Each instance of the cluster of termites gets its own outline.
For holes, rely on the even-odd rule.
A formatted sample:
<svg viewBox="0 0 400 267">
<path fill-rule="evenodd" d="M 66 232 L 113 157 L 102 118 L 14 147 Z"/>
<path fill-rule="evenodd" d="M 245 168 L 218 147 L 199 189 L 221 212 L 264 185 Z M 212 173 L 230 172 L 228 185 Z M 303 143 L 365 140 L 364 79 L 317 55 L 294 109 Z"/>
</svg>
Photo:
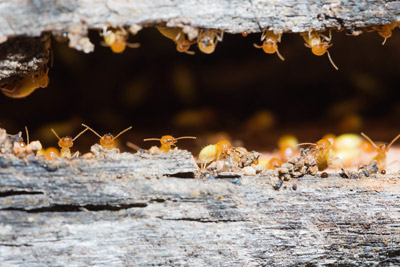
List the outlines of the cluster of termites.
<svg viewBox="0 0 400 267">
<path fill-rule="evenodd" d="M 176 51 L 193 55 L 195 52 L 189 49 L 196 43 L 198 48 L 202 53 L 209 54 L 214 52 L 218 43 L 223 41 L 224 31 L 212 29 L 203 29 L 199 30 L 195 37 L 191 36 L 191 38 L 180 28 L 173 28 L 162 25 L 157 26 L 159 33 L 176 43 Z M 48 65 L 43 65 L 35 71 L 27 76 L 12 80 L 0 88 L 4 95 L 13 98 L 25 98 L 37 89 L 47 87 L 49 83 L 49 79 L 48 75 L 49 69 Z M 129 32 L 136 34 L 142 27 L 135 25 L 138 27 L 131 27 L 129 31 L 122 26 L 116 28 L 108 27 L 104 27 L 100 33 L 104 40 L 101 44 L 110 48 L 115 53 L 121 53 L 125 51 L 127 47 L 134 48 L 138 48 L 140 43 L 128 43 Z M 332 45 L 332 39 L 331 32 L 329 29 L 328 36 L 316 31 L 311 31 L 299 34 L 303 37 L 305 46 L 309 48 L 314 55 L 319 56 L 327 55 L 333 67 L 338 71 L 338 68 L 332 59 L 328 50 Z M 261 49 L 268 54 L 275 54 L 283 61 L 286 59 L 279 53 L 278 44 L 281 42 L 282 34 L 271 30 L 264 30 L 261 35 L 262 44 L 252 44 L 257 48 Z M 374 26 L 365 31 L 377 31 L 379 35 L 384 37 L 383 46 L 392 35 L 392 31 L 400 25 L 400 22 L 392 22 L 383 26 Z M 50 38 L 45 41 L 47 50 L 50 55 Z M 243 31 L 242 35 L 245 37 L 249 34 Z M 56 36 L 55 36 L 56 41 L 61 39 Z"/>
<path fill-rule="evenodd" d="M 248 151 L 245 147 L 234 147 L 229 140 L 223 139 L 214 144 L 210 144 L 202 148 L 196 159 L 199 169 L 199 177 L 222 176 L 229 174 L 251 176 L 263 173 L 271 175 L 279 179 L 274 188 L 279 189 L 285 181 L 307 175 L 318 175 L 322 178 L 328 178 L 327 168 L 341 169 L 340 176 L 347 178 L 358 178 L 374 176 L 378 173 L 385 174 L 387 166 L 387 154 L 392 145 L 400 138 L 400 133 L 389 143 L 377 144 L 365 134 L 360 135 L 354 134 L 344 134 L 337 137 L 331 134 L 325 136 L 315 143 L 299 143 L 296 137 L 292 135 L 283 135 L 278 142 L 279 149 L 273 157 L 265 158 L 262 154 L 255 151 Z M 23 141 L 22 134 L 14 135 L 8 135 L 4 129 L 0 129 L 0 152 L 4 154 L 12 154 L 20 158 L 25 158 L 33 155 L 41 157 L 46 160 L 51 160 L 77 158 L 82 158 L 86 159 L 98 156 L 106 157 L 110 154 L 115 155 L 119 153 L 115 140 L 124 133 L 132 129 L 132 125 L 115 135 L 108 133 L 101 135 L 87 125 L 81 124 L 84 128 L 74 137 L 60 137 L 54 129 L 50 129 L 58 140 L 59 150 L 52 147 L 44 150 L 39 141 L 29 141 L 29 133 L 26 127 L 27 143 Z M 142 141 L 158 141 L 161 146 L 153 146 L 146 151 L 128 141 L 127 146 L 145 153 L 153 155 L 170 153 L 178 149 L 176 146 L 178 141 L 184 139 L 197 139 L 191 136 L 174 137 L 170 135 L 165 135 L 160 138 L 147 138 Z M 78 152 L 72 153 L 71 149 L 75 140 L 89 130 L 99 138 L 99 143 L 92 146 L 91 152 L 80 156 Z M 355 172 L 346 169 L 351 166 L 359 166 Z M 365 154 L 368 159 L 362 159 Z"/>
<path fill-rule="evenodd" d="M 370 139 L 366 134 L 361 133 L 361 135 L 353 134 L 344 134 L 337 137 L 330 134 L 325 136 L 315 143 L 298 143 L 296 138 L 290 135 L 282 137 L 279 143 L 279 156 L 268 160 L 265 168 L 273 170 L 273 174 L 280 180 L 275 189 L 279 189 L 283 181 L 301 177 L 307 174 L 315 175 L 321 171 L 321 178 L 327 178 L 328 174 L 324 171 L 329 168 L 341 168 L 341 177 L 350 178 L 354 178 L 369 177 L 378 173 L 385 174 L 387 165 L 387 154 L 391 146 L 400 138 L 400 134 L 395 137 L 389 144 L 377 144 Z M 357 171 L 349 171 L 344 168 L 354 165 L 359 165 Z M 367 163 L 361 164 L 364 160 L 362 159 L 364 155 L 369 155 L 375 153 L 375 155 L 366 160 Z M 306 149 L 302 149 L 303 146 L 310 146 Z"/>
</svg>

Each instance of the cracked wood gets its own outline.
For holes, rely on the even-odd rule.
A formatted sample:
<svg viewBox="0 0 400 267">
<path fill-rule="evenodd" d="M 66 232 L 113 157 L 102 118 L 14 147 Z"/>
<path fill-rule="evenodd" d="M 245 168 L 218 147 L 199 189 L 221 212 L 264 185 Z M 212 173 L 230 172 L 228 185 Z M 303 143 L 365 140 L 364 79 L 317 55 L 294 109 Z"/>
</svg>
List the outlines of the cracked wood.
<svg viewBox="0 0 400 267">
<path fill-rule="evenodd" d="M 178 26 L 189 25 L 194 27 L 220 29 L 230 33 L 253 32 L 259 32 L 266 28 L 281 32 L 306 32 L 310 30 L 324 30 L 329 28 L 342 29 L 351 29 L 376 25 L 381 25 L 400 20 L 400 1 L 354 1 L 320 0 L 303 1 L 297 0 L 284 1 L 262 0 L 216 0 L 212 1 L 196 0 L 185 1 L 163 0 L 120 0 L 80 1 L 76 0 L 60 1 L 39 0 L 35 1 L 14 0 L 5 2 L 0 5 L 0 37 L 3 41 L 8 37 L 21 35 L 38 36 L 43 32 L 68 32 L 79 29 L 84 33 L 89 29 L 100 29 L 105 26 L 134 25 L 151 25 L 164 22 L 169 26 Z"/>
<path fill-rule="evenodd" d="M 134 174 L 137 168 L 123 164 L 123 170 L 116 160 L 100 159 L 99 164 L 81 159 L 80 163 L 73 159 L 67 164 L 58 164 L 58 168 L 38 162 L 8 161 L 1 160 L 0 179 L 0 261 L 6 265 L 34 266 L 53 265 L 126 265 L 147 266 L 151 264 L 177 266 L 213 266 L 337 264 L 353 265 L 380 264 L 400 264 L 400 185 L 399 174 L 354 180 L 334 176 L 324 179 L 309 176 L 287 182 L 277 191 L 272 188 L 275 182 L 270 176 L 242 177 L 238 185 L 237 180 L 225 179 L 208 180 L 170 177 L 159 174 L 151 178 L 146 178 L 141 174 Z M 175 163 L 176 169 L 167 173 L 182 172 L 187 172 L 188 168 Z M 152 165 L 159 166 L 162 159 L 155 157 Z M 169 157 L 179 158 L 178 154 Z M 293 183 L 298 187 L 293 190 Z"/>
</svg>

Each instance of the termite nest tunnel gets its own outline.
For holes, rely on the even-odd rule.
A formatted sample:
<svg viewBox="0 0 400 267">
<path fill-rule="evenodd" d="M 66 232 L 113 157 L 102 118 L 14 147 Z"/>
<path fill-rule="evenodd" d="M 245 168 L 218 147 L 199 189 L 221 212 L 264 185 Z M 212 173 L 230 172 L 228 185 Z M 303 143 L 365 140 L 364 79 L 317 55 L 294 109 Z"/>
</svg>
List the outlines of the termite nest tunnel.
<svg viewBox="0 0 400 267">
<path fill-rule="evenodd" d="M 155 27 L 149 27 L 128 38 L 128 46 L 123 53 L 115 53 L 103 43 L 106 39 L 105 32 L 96 30 L 90 31 L 88 37 L 95 46 L 94 52 L 87 54 L 68 47 L 68 41 L 59 36 L 55 38 L 45 35 L 36 38 L 20 37 L 12 38 L 0 45 L 3 77 L 7 76 L 7 61 L 4 56 L 13 52 L 16 56 L 24 41 L 29 48 L 27 53 L 34 53 L 40 45 L 52 45 L 42 54 L 36 55 L 36 65 L 45 65 L 49 68 L 25 69 L 18 69 L 20 74 L 43 76 L 48 74 L 49 80 L 37 80 L 40 87 L 27 97 L 18 99 L 1 96 L 0 126 L 15 134 L 28 126 L 31 138 L 40 140 L 45 147 L 57 145 L 57 140 L 50 129 L 55 128 L 60 136 L 75 135 L 82 129 L 81 123 L 86 123 L 101 135 L 109 132 L 115 135 L 132 124 L 134 129 L 119 137 L 119 147 L 123 150 L 128 150 L 125 144 L 128 140 L 143 148 L 151 147 L 143 139 L 170 134 L 174 136 L 197 136 L 197 142 L 181 141 L 179 147 L 190 149 L 196 154 L 204 146 L 224 138 L 258 151 L 273 151 L 280 136 L 293 133 L 301 142 L 315 142 L 327 133 L 337 134 L 366 132 L 372 139 L 388 142 L 399 133 L 398 122 L 400 118 L 400 92 L 398 88 L 398 76 L 400 57 L 400 34 L 394 29 L 393 34 L 382 46 L 382 37 L 375 32 L 364 31 L 360 36 L 350 36 L 343 32 L 332 31 L 332 39 L 327 43 L 332 60 L 339 70 L 335 69 L 326 55 L 315 57 L 315 51 L 305 47 L 305 37 L 299 34 L 287 33 L 273 38 L 280 38 L 278 53 L 273 53 L 274 46 L 264 47 L 262 43 L 273 36 L 266 31 L 261 42 L 261 33 L 245 34 L 226 34 L 212 37 L 218 44 L 210 50 L 199 50 L 203 44 L 184 39 L 175 33 L 175 40 Z M 93 135 L 85 134 L 73 146 L 85 153 L 98 138 Z M 9 84 L 15 83 L 17 78 L 1 80 L 3 89 L 13 90 Z M 177 49 L 185 50 L 190 53 L 179 53 Z M 177 42 L 181 38 L 182 42 L 180 48 Z M 45 37 L 52 41 L 43 41 Z"/>
</svg>

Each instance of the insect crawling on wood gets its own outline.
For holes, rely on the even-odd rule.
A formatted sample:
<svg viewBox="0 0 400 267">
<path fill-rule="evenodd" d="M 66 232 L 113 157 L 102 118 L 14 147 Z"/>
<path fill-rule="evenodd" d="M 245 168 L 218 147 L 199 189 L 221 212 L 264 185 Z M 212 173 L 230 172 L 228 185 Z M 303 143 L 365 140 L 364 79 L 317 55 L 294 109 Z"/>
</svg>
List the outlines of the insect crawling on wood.
<svg viewBox="0 0 400 267">
<path fill-rule="evenodd" d="M 100 144 L 104 150 L 110 150 L 114 148 L 115 146 L 115 139 L 117 138 L 124 133 L 129 130 L 132 129 L 132 126 L 129 127 L 124 130 L 123 130 L 114 137 L 111 133 L 104 134 L 103 136 L 100 136 L 98 133 L 88 126 L 84 124 L 81 125 L 87 128 L 86 129 L 90 130 L 91 131 L 100 138 Z"/>
<path fill-rule="evenodd" d="M 261 41 L 264 41 L 262 45 L 252 44 L 255 46 L 254 47 L 263 49 L 264 52 L 268 54 L 272 54 L 276 53 L 281 60 L 283 61 L 285 60 L 283 56 L 279 53 L 278 46 L 278 42 L 281 42 L 281 38 L 282 34 L 276 34 L 272 31 L 264 31 L 261 37 Z"/>
<path fill-rule="evenodd" d="M 121 26 L 119 29 L 104 27 L 102 32 L 101 35 L 102 35 L 104 39 L 104 43 L 103 45 L 110 47 L 111 50 L 115 53 L 121 53 L 125 51 L 126 47 L 135 48 L 141 47 L 139 43 L 128 43 L 127 40 L 129 36 L 129 32 Z"/>
<path fill-rule="evenodd" d="M 376 145 L 366 134 L 362 133 L 361 134 L 365 139 L 371 143 L 371 144 L 375 149 L 377 153 L 377 155 L 371 160 L 376 160 L 379 171 L 385 170 L 386 168 L 386 161 L 387 155 L 386 155 L 390 148 L 393 144 L 396 141 L 400 138 L 400 134 L 395 137 L 389 144 L 386 144 Z"/>
<path fill-rule="evenodd" d="M 44 88 L 48 86 L 49 80 L 48 73 L 49 69 L 46 67 L 41 67 L 38 71 L 19 80 L 13 81 L 7 84 L 1 88 L 2 93 L 7 96 L 11 98 L 24 98 L 28 96 L 33 93 L 36 89 L 40 88 Z"/>
<path fill-rule="evenodd" d="M 189 51 L 189 50 L 191 46 L 194 42 L 186 39 L 186 36 L 182 29 L 166 27 L 167 26 L 159 25 L 161 26 L 157 26 L 157 28 L 162 35 L 170 39 L 176 43 L 176 48 L 178 52 L 181 52 L 193 55 L 194 53 L 193 51 Z"/>
<path fill-rule="evenodd" d="M 203 170 L 209 163 L 225 158 L 229 157 L 232 152 L 234 152 L 234 149 L 228 140 L 220 140 L 214 145 L 209 145 L 203 148 L 200 152 L 198 158 L 198 163 L 201 164 Z"/>
<path fill-rule="evenodd" d="M 332 59 L 328 50 L 332 45 L 331 42 L 330 44 L 332 38 L 331 35 L 331 29 L 329 32 L 329 37 L 325 36 L 320 33 L 312 31 L 310 31 L 307 33 L 303 33 L 301 34 L 304 39 L 306 48 L 307 47 L 312 49 L 311 50 L 314 55 L 321 56 L 325 54 L 326 53 L 333 67 L 337 70 L 338 70 L 338 68 L 334 63 Z"/>
<path fill-rule="evenodd" d="M 196 137 L 190 136 L 185 136 L 176 138 L 170 135 L 164 135 L 166 136 L 162 136 L 162 138 L 148 138 L 143 140 L 146 141 L 160 141 L 161 145 L 159 149 L 161 153 L 168 153 L 172 148 L 172 146 L 176 146 L 177 141 L 181 139 L 196 139 Z"/>
<path fill-rule="evenodd" d="M 73 145 L 73 142 L 80 136 L 89 129 L 86 128 L 73 138 L 68 136 L 60 138 L 59 136 L 54 129 L 51 129 L 51 130 L 58 139 L 58 144 L 61 149 L 60 148 L 60 153 L 62 158 L 69 158 L 71 157 L 71 153 L 70 149 Z M 73 155 L 75 156 L 79 154 L 79 152 L 77 152 Z"/>
<path fill-rule="evenodd" d="M 336 157 L 335 156 L 333 151 L 331 142 L 327 139 L 321 139 L 316 143 L 304 143 L 298 144 L 298 146 L 305 145 L 313 145 L 312 149 L 308 152 L 305 154 L 311 155 L 311 156 L 315 161 L 318 167 L 318 171 L 322 171 L 326 169 L 336 161 L 340 161 L 339 162 L 342 168 L 342 164 L 340 158 Z"/>
<path fill-rule="evenodd" d="M 223 31 L 211 30 L 201 30 L 197 40 L 198 46 L 200 51 L 207 54 L 210 54 L 214 52 L 218 41 L 222 41 L 223 39 Z"/>
</svg>

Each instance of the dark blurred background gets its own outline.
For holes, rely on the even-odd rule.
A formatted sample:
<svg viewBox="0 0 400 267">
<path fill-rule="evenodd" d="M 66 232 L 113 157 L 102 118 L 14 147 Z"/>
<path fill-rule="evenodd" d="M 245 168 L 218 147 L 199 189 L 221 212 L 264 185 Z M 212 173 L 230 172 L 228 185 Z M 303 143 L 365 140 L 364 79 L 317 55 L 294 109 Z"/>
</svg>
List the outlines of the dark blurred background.
<svg viewBox="0 0 400 267">
<path fill-rule="evenodd" d="M 47 88 L 41 88 L 25 99 L 11 99 L 1 95 L 0 124 L 11 133 L 22 131 L 27 124 L 32 140 L 40 139 L 45 146 L 56 146 L 56 140 L 50 131 L 52 126 L 62 135 L 76 135 L 82 128 L 81 123 L 86 123 L 101 134 L 108 132 L 115 134 L 131 125 L 135 126 L 132 131 L 121 137 L 121 146 L 128 140 L 144 147 L 152 145 L 143 143 L 142 139 L 148 137 L 160 137 L 165 134 L 199 136 L 199 147 L 224 136 L 242 141 L 251 148 L 260 150 L 273 148 L 279 136 L 285 133 L 294 133 L 303 142 L 315 141 L 324 134 L 365 131 L 375 140 L 389 141 L 400 132 L 400 92 L 399 88 L 400 52 L 400 30 L 395 30 L 392 37 L 382 46 L 383 39 L 376 32 L 364 33 L 358 37 L 346 36 L 345 32 L 333 33 L 333 46 L 328 50 L 340 71 L 335 70 L 326 56 L 314 56 L 298 34 L 284 34 L 279 49 L 286 60 L 282 62 L 277 55 L 268 55 L 252 46 L 254 42 L 260 44 L 260 33 L 247 36 L 225 34 L 223 42 L 219 43 L 214 53 L 210 55 L 203 54 L 193 45 L 194 55 L 178 53 L 173 42 L 163 36 L 153 27 L 141 31 L 128 41 L 141 43 L 141 47 L 136 49 L 129 48 L 122 54 L 113 54 L 109 48 L 100 46 L 101 39 L 96 31 L 90 32 L 90 39 L 96 44 L 95 53 L 87 54 L 70 49 L 67 43 L 59 43 L 53 40 L 54 64 L 49 73 L 50 83 Z M 75 144 L 85 152 L 97 138 L 89 133 L 82 136 Z M 180 141 L 182 148 L 194 141 Z"/>
</svg>

